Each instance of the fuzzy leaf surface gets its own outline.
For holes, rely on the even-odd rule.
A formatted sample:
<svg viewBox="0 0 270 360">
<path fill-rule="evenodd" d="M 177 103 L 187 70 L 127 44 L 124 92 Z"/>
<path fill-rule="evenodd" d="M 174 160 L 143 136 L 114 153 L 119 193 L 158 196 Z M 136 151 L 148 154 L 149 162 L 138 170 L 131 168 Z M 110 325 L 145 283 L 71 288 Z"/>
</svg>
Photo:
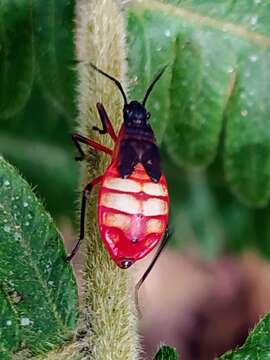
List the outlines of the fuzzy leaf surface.
<svg viewBox="0 0 270 360">
<path fill-rule="evenodd" d="M 226 178 L 233 192 L 246 204 L 253 206 L 264 206 L 270 200 L 270 129 L 269 125 L 270 109 L 269 95 L 270 89 L 270 22 L 265 20 L 270 17 L 270 4 L 266 1 L 241 0 L 236 2 L 224 0 L 217 2 L 196 0 L 188 1 L 170 0 L 164 1 L 150 0 L 146 2 L 134 2 L 129 11 L 128 32 L 131 90 L 131 97 L 141 99 L 147 87 L 159 69 L 167 62 L 170 66 L 154 90 L 147 104 L 152 116 L 151 121 L 159 142 L 165 141 L 170 157 L 178 164 L 188 166 L 207 166 L 216 156 L 221 135 L 225 135 L 223 155 Z"/>
<path fill-rule="evenodd" d="M 1 359 L 3 355 L 8 359 L 10 355 L 24 349 L 35 355 L 61 345 L 71 337 L 77 321 L 77 289 L 71 266 L 64 261 L 65 253 L 62 240 L 53 222 L 33 193 L 30 186 L 21 177 L 15 169 L 1 158 L 0 163 L 0 282 L 1 289 L 0 294 L 1 329 L 0 345 Z"/>
</svg>

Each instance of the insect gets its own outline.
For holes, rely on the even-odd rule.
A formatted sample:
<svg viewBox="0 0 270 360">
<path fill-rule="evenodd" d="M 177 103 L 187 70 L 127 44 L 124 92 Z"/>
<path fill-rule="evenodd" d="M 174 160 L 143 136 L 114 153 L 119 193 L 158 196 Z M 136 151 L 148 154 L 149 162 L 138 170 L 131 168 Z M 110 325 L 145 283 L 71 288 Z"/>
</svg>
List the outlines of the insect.
<svg viewBox="0 0 270 360">
<path fill-rule="evenodd" d="M 72 138 L 79 153 L 75 160 L 83 160 L 84 154 L 80 142 L 107 154 L 111 157 L 111 163 L 102 175 L 92 180 L 84 189 L 82 193 L 80 228 L 80 234 L 79 239 L 66 261 L 70 261 L 74 257 L 84 236 L 84 228 L 86 204 L 90 193 L 95 185 L 100 185 L 97 210 L 98 225 L 103 242 L 111 257 L 120 268 L 127 269 L 138 260 L 146 256 L 156 245 L 160 244 L 158 251 L 137 286 L 141 284 L 151 270 L 169 237 L 168 225 L 169 199 L 166 180 L 161 170 L 160 161 L 160 156 L 153 131 L 149 122 L 150 114 L 146 109 L 145 104 L 154 86 L 164 72 L 166 67 L 163 68 L 149 86 L 142 102 L 134 101 L 128 102 L 126 95 L 119 81 L 101 70 L 94 65 L 90 64 L 96 71 L 113 81 L 120 91 L 124 99 L 123 114 L 123 123 L 117 136 L 105 109 L 101 102 L 96 105 L 102 125 L 102 130 L 94 125 L 93 129 L 101 134 L 109 134 L 115 143 L 114 149 L 112 150 L 92 140 L 75 133 Z"/>
</svg>

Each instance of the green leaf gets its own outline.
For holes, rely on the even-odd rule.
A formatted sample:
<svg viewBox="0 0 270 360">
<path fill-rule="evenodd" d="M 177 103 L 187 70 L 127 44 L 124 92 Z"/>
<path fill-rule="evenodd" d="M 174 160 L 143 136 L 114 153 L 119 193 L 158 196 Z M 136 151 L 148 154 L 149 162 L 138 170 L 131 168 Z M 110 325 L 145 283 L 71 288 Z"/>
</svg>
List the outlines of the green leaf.
<svg viewBox="0 0 270 360">
<path fill-rule="evenodd" d="M 197 0 L 189 1 L 170 1 L 150 0 L 146 2 L 136 2 L 130 7 L 128 20 L 129 68 L 131 83 L 131 97 L 141 98 L 154 74 L 166 63 L 170 64 L 168 71 L 156 86 L 149 100 L 148 107 L 152 114 L 151 123 L 157 135 L 159 142 L 164 141 L 171 157 L 177 164 L 188 166 L 205 166 L 211 163 L 216 156 L 221 136 L 225 135 L 224 157 L 225 174 L 231 188 L 238 198 L 246 204 L 254 206 L 264 206 L 270 199 L 270 129 L 268 122 L 270 115 L 270 74 L 267 70 L 270 66 L 270 23 L 265 20 L 270 13 L 270 5 L 263 2 L 241 0 L 233 3 L 223 0 L 218 2 Z"/>
<path fill-rule="evenodd" d="M 270 259 L 270 242 L 269 244 L 270 231 L 269 214 L 270 206 L 260 209 L 256 209 L 248 208 L 235 198 L 229 190 L 225 182 L 222 165 L 219 157 L 205 172 L 185 170 L 173 164 L 165 150 L 163 158 L 164 169 L 168 183 L 171 202 L 170 222 L 172 223 L 174 230 L 172 241 L 170 243 L 179 247 L 195 246 L 205 258 L 211 259 L 223 254 L 224 252 L 238 254 L 246 250 L 255 251 L 265 257 Z"/>
<path fill-rule="evenodd" d="M 227 353 L 219 358 L 221 360 L 265 360 L 270 358 L 270 316 L 268 313 L 263 320 L 261 320 L 254 330 L 250 334 L 247 339 L 244 345 L 240 348 L 234 351 Z"/>
<path fill-rule="evenodd" d="M 0 117 L 8 118 L 17 113 L 26 103 L 31 93 L 35 68 L 34 63 L 33 38 L 31 7 L 30 2 L 25 0 L 7 0 L 1 1 L 0 10 L 0 21 L 1 25 L 0 30 Z"/>
<path fill-rule="evenodd" d="M 130 97 L 139 100 L 143 99 L 147 88 L 151 82 L 164 65 L 169 63 L 170 57 L 174 51 L 173 44 L 169 41 L 163 41 L 162 34 L 164 30 L 161 22 L 162 15 L 158 16 L 151 29 L 148 29 L 148 19 L 158 15 L 147 12 L 144 17 L 131 8 L 128 15 L 128 19 L 129 67 L 131 91 Z M 160 143 L 162 139 L 169 119 L 170 109 L 169 88 L 171 80 L 171 70 L 169 66 L 166 70 L 147 101 L 147 105 L 151 111 L 151 124 L 155 131 L 155 135 Z"/>
<path fill-rule="evenodd" d="M 42 90 L 44 97 L 48 99 L 58 113 L 64 116 L 71 124 L 75 113 L 75 71 L 72 69 L 74 57 L 74 47 L 72 39 L 74 23 L 73 24 L 74 12 L 74 0 L 49 0 L 47 1 L 37 1 L 33 3 L 33 25 L 34 46 L 37 64 L 37 71 L 36 78 Z"/>
<path fill-rule="evenodd" d="M 165 345 L 163 345 L 159 350 L 157 354 L 155 356 L 154 360 L 177 360 L 178 358 L 177 353 L 175 349 Z"/>
<path fill-rule="evenodd" d="M 270 88 L 267 87 L 270 81 L 270 75 L 264 68 L 270 66 L 270 53 L 267 58 L 258 50 L 255 54 L 250 56 L 258 57 L 258 61 L 252 63 L 249 59 L 249 64 L 244 64 L 245 72 L 238 74 L 233 94 L 228 105 L 227 116 L 227 122 L 225 144 L 225 169 L 227 178 L 231 185 L 233 190 L 243 202 L 249 205 L 253 205 L 261 206 L 266 205 L 269 200 L 270 194 L 270 145 L 269 116 L 270 112 L 269 95 Z M 266 89 L 260 90 L 266 83 Z"/>
<path fill-rule="evenodd" d="M 6 295 L 2 289 L 0 289 L 0 312 L 1 316 L 0 321 L 0 350 L 1 358 L 9 359 L 9 355 L 13 350 L 14 352 L 19 345 L 19 326 L 17 323 L 16 315 L 13 310 L 11 304 L 7 301 Z"/>
<path fill-rule="evenodd" d="M 192 245 L 198 247 L 201 253 L 205 258 L 212 259 L 221 254 L 224 249 L 226 237 L 224 235 L 229 231 L 225 226 L 225 222 L 223 214 L 221 211 L 222 207 L 218 202 L 219 191 L 216 195 L 207 174 L 202 174 L 201 172 L 185 171 L 180 167 L 175 167 L 167 156 L 164 160 L 164 169 L 168 183 L 171 202 L 170 222 L 172 223 L 174 230 L 173 239 L 175 245 L 183 247 Z M 226 191 L 222 187 L 222 194 Z"/>
<path fill-rule="evenodd" d="M 29 185 L 19 175 L 16 170 L 1 158 L 0 165 L 0 273 L 1 336 L 0 347 L 4 356 L 10 355 L 23 349 L 27 349 L 33 354 L 38 354 L 61 345 L 67 340 L 71 338 L 77 322 L 77 289 L 71 266 L 64 261 L 65 253 L 62 240 L 53 222 L 33 193 Z"/>
<path fill-rule="evenodd" d="M 70 135 L 75 124 L 75 72 L 72 67 L 74 57 L 73 34 L 74 2 L 69 0 L 47 1 L 34 1 L 30 6 L 28 1 L 12 1 L 3 1 L 0 7 L 0 16 L 4 15 L 0 32 L 0 41 L 2 36 L 5 41 L 0 44 L 4 50 L 0 54 L 0 72 L 2 76 L 0 95 L 0 151 L 10 162 L 14 163 L 31 183 L 37 185 L 37 190 L 40 196 L 46 199 L 46 203 L 52 214 L 58 217 L 74 215 L 73 205 L 75 201 L 75 192 L 77 185 L 77 176 L 73 147 Z M 29 79 L 27 89 L 20 86 L 27 81 L 18 79 L 27 75 Z M 18 97 L 23 98 L 18 106 L 14 103 Z M 32 54 L 28 54 L 28 45 L 30 41 Z M 11 26 L 9 30 L 5 32 L 5 26 Z M 28 73 L 31 69 L 32 79 Z M 25 37 L 25 33 L 29 37 L 29 41 Z M 6 110 L 9 105 L 11 110 Z M 11 48 L 14 52 L 11 56 Z M 18 20 L 22 18 L 24 22 Z"/>
</svg>

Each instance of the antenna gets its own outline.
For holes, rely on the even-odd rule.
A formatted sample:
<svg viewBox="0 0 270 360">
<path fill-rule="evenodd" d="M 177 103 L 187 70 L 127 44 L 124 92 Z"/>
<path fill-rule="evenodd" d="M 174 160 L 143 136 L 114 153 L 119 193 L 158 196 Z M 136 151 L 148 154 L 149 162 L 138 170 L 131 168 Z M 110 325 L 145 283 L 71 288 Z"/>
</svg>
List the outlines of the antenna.
<svg viewBox="0 0 270 360">
<path fill-rule="evenodd" d="M 143 100 L 142 105 L 145 106 L 146 101 L 152 90 L 157 81 L 158 81 L 164 72 L 168 65 L 165 65 L 150 85 L 147 90 Z"/>
<path fill-rule="evenodd" d="M 124 101 L 125 105 L 127 105 L 127 98 L 125 93 L 120 82 L 121 81 L 119 81 L 113 77 L 108 74 L 104 72 L 100 69 L 96 67 L 93 63 L 90 62 L 89 64 L 90 64 L 92 68 L 96 70 L 96 71 L 100 73 L 114 82 L 122 94 Z"/>
</svg>

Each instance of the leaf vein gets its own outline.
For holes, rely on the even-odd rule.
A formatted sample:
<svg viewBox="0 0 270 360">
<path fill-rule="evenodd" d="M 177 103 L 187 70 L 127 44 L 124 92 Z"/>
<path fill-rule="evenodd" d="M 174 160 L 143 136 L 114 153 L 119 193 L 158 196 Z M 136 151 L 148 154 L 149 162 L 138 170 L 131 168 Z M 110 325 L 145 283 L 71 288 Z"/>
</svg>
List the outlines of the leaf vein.
<svg viewBox="0 0 270 360">
<path fill-rule="evenodd" d="M 214 29 L 232 34 L 238 37 L 249 41 L 255 44 L 266 48 L 270 48 L 270 38 L 260 33 L 253 31 L 249 30 L 247 27 L 234 24 L 234 23 L 220 19 L 214 18 L 209 17 L 181 7 L 163 3 L 157 0 L 149 0 L 146 2 L 138 2 L 132 7 L 135 9 L 142 10 L 142 11 L 147 9 L 152 10 L 156 10 L 161 11 L 165 14 L 183 19 L 186 21 L 196 25 L 198 27 L 209 27 Z"/>
</svg>

